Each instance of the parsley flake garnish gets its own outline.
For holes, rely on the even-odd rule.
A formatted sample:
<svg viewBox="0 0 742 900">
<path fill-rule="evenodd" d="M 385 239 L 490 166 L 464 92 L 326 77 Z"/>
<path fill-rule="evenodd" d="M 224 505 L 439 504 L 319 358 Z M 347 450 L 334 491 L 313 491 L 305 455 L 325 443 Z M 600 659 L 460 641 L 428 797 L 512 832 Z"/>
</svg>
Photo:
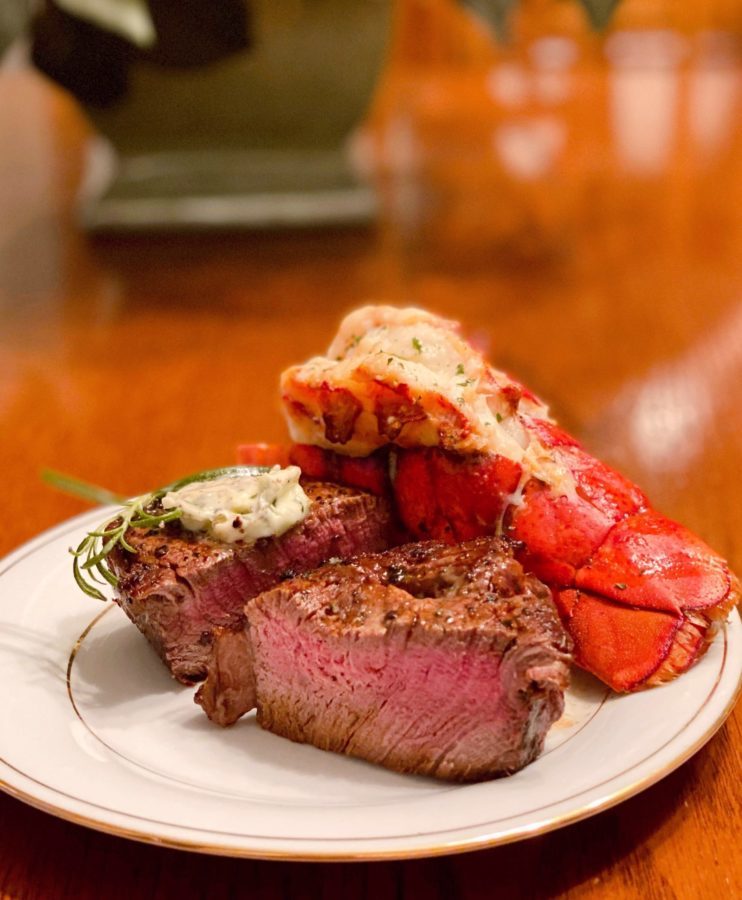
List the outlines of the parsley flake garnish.
<svg viewBox="0 0 742 900">
<path fill-rule="evenodd" d="M 413 337 L 411 342 L 414 349 L 419 353 L 421 353 L 423 348 L 421 343 L 417 337 Z"/>
<path fill-rule="evenodd" d="M 458 375 L 463 375 L 465 372 L 464 365 L 460 362 L 457 366 L 455 374 Z"/>
</svg>

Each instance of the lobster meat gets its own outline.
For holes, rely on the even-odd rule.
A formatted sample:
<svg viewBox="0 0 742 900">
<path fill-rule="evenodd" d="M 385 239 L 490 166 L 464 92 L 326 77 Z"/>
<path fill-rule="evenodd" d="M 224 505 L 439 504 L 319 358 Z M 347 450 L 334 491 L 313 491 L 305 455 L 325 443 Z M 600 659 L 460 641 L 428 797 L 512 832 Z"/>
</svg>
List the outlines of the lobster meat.
<svg viewBox="0 0 742 900">
<path fill-rule="evenodd" d="M 494 368 L 460 336 L 458 325 L 420 310 L 378 306 L 359 309 L 345 319 L 327 354 L 286 370 L 281 379 L 282 397 L 293 443 L 287 454 L 308 476 L 349 484 L 393 497 L 401 523 L 414 538 L 457 542 L 488 534 L 506 534 L 517 542 L 520 562 L 550 586 L 558 610 L 574 643 L 576 661 L 617 691 L 631 691 L 670 680 L 688 669 L 700 657 L 740 595 L 739 583 L 724 560 L 688 529 L 654 511 L 641 489 L 595 458 L 550 419 L 547 407 L 521 384 Z M 287 449 L 261 447 L 262 460 L 286 458 Z M 254 462 L 255 448 L 241 448 L 242 462 Z"/>
</svg>

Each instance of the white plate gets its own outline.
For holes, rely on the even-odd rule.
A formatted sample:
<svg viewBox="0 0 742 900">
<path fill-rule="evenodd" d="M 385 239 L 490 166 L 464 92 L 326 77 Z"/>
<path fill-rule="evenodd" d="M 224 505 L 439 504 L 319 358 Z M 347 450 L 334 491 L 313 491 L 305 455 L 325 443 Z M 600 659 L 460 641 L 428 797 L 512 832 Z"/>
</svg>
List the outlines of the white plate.
<svg viewBox="0 0 742 900">
<path fill-rule="evenodd" d="M 598 812 L 642 790 L 676 768 L 710 738 L 732 708 L 742 674 L 742 626 L 736 611 L 703 660 L 681 679 L 661 688 L 628 696 L 611 695 L 591 677 L 576 672 L 564 718 L 550 732 L 543 757 L 513 777 L 462 787 L 389 772 L 379 767 L 293 743 L 260 730 L 251 716 L 227 731 L 211 725 L 192 701 L 192 690 L 174 683 L 139 633 L 114 604 L 97 605 L 74 586 L 67 551 L 105 514 L 98 510 L 65 523 L 33 540 L 0 563 L 0 786 L 14 796 L 58 816 L 114 834 L 165 845 L 227 855 L 290 859 L 335 860 L 425 856 L 495 845 L 542 833 Z"/>
</svg>

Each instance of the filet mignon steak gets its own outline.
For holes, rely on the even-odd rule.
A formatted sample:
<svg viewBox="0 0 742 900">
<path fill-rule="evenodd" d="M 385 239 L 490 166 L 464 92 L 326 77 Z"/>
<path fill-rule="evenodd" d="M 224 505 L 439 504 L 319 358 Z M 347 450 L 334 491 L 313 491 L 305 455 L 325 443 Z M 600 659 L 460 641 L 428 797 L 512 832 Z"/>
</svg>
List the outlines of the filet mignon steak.
<svg viewBox="0 0 742 900">
<path fill-rule="evenodd" d="M 395 770 L 460 781 L 474 781 L 512 773 L 533 760 L 541 752 L 547 730 L 563 711 L 563 693 L 568 683 L 570 644 L 546 587 L 533 576 L 524 574 L 506 539 L 482 538 L 454 546 L 428 541 L 325 566 L 304 577 L 289 580 L 266 591 L 246 605 L 247 629 L 218 636 L 209 674 L 197 698 L 212 719 L 226 725 L 256 705 L 259 725 L 289 739 L 376 762 Z"/>
<path fill-rule="evenodd" d="M 331 558 L 381 550 L 393 543 L 394 526 L 387 501 L 356 489 L 309 481 L 302 486 L 312 502 L 306 519 L 279 537 L 262 539 L 250 546 L 222 543 L 183 528 L 176 522 L 157 530 L 129 529 L 125 539 L 137 550 L 134 555 L 118 547 L 109 558 L 113 570 L 120 580 L 116 600 L 160 655 L 174 677 L 188 685 L 204 678 L 215 626 L 240 627 L 245 602 L 281 580 L 312 569 Z"/>
</svg>

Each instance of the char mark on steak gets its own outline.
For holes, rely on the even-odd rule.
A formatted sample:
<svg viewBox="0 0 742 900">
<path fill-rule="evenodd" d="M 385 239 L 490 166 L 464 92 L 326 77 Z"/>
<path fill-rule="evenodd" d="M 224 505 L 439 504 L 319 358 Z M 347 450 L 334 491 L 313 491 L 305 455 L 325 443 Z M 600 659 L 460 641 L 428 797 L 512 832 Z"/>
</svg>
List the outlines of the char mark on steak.
<svg viewBox="0 0 742 900">
<path fill-rule="evenodd" d="M 455 546 L 428 541 L 325 566 L 304 577 L 285 582 L 261 594 L 246 606 L 248 628 L 219 638 L 209 673 L 197 699 L 214 721 L 227 725 L 256 705 L 259 725 L 286 738 L 379 763 L 392 769 L 459 781 L 474 781 L 512 773 L 539 756 L 549 727 L 562 713 L 571 649 L 547 588 L 533 576 L 524 574 L 506 539 L 482 538 Z"/>
<path fill-rule="evenodd" d="M 279 537 L 262 539 L 252 546 L 222 543 L 186 530 L 175 521 L 161 530 L 129 529 L 125 539 L 137 550 L 134 555 L 118 547 L 109 558 L 119 582 L 116 600 L 160 655 L 174 677 L 189 685 L 204 678 L 216 627 L 240 629 L 245 602 L 278 582 L 315 568 L 329 559 L 382 550 L 394 543 L 395 529 L 387 501 L 359 490 L 317 482 L 306 482 L 303 486 L 312 503 L 306 519 Z"/>
</svg>

